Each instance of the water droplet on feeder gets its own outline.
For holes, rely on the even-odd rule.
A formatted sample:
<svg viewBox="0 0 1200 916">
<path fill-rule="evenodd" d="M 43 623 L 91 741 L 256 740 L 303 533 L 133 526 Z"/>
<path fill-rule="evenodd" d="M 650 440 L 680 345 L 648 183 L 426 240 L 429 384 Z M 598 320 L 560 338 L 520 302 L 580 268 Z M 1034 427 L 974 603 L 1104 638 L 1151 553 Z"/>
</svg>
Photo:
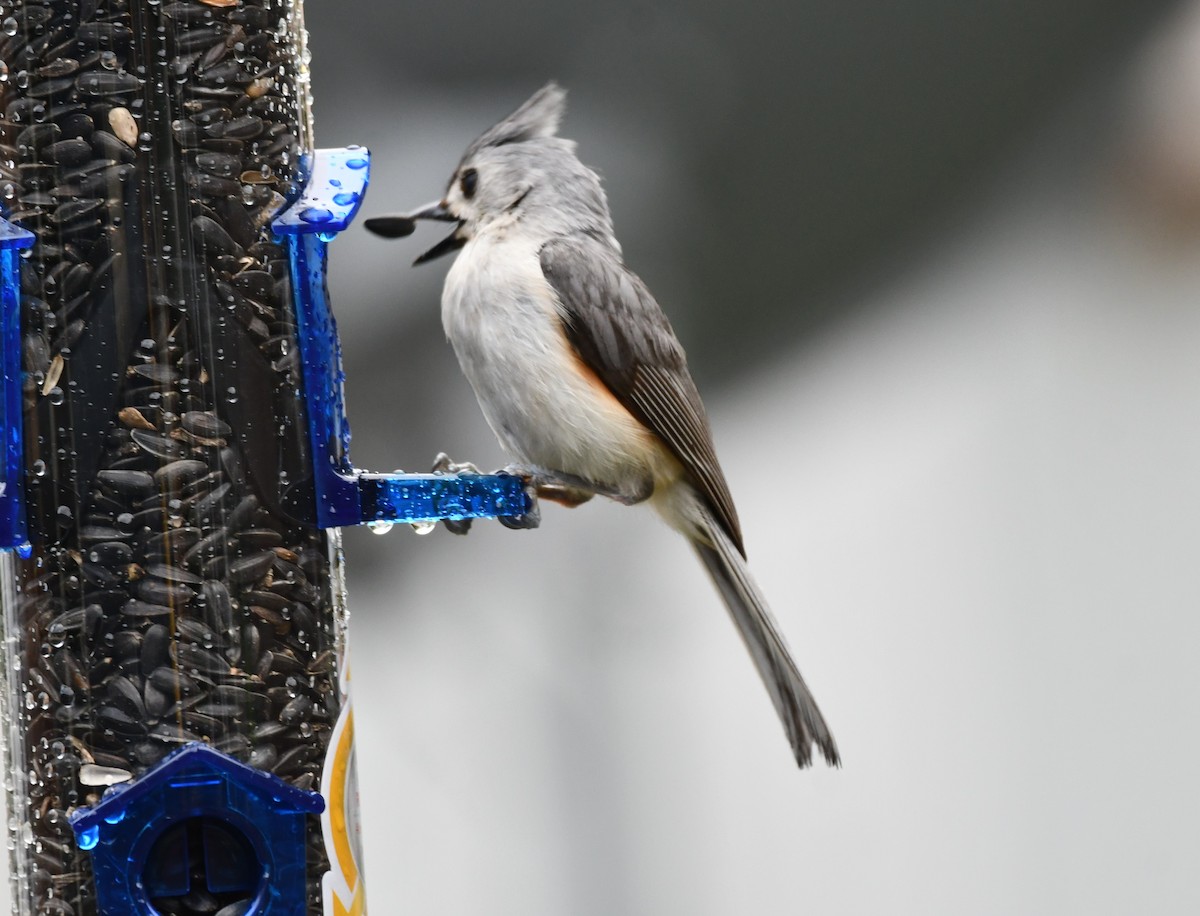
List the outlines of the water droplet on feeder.
<svg viewBox="0 0 1200 916">
<path fill-rule="evenodd" d="M 317 207 L 307 207 L 300 212 L 299 216 L 301 220 L 311 223 L 320 223 L 327 222 L 333 219 L 333 215 L 328 209 Z"/>
</svg>

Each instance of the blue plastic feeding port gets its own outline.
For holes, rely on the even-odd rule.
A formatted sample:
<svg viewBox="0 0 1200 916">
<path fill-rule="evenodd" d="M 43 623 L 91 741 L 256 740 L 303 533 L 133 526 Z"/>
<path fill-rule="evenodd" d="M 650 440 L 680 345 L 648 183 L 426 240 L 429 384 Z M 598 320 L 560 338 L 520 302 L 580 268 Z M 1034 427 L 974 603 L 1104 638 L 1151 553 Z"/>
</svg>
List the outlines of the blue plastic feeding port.
<svg viewBox="0 0 1200 916">
<path fill-rule="evenodd" d="M 348 227 L 360 207 L 369 181 L 370 153 L 365 147 L 352 146 L 347 148 L 318 150 L 311 157 L 308 180 L 301 196 L 274 219 L 272 226 L 275 233 L 282 236 L 298 236 L 312 234 L 324 234 L 326 242 Z"/>
<path fill-rule="evenodd" d="M 4 391 L 0 399 L 0 427 L 3 431 L 3 453 L 0 457 L 0 548 L 22 547 L 27 541 L 23 493 L 22 382 L 20 314 L 21 310 L 19 273 L 20 251 L 32 246 L 36 240 L 33 233 L 0 218 L 0 376 Z"/>
<path fill-rule="evenodd" d="M 133 782 L 111 787 L 97 805 L 76 811 L 70 818 L 80 848 L 91 852 L 98 904 L 101 913 L 135 916 L 157 912 L 154 906 L 201 888 L 222 899 L 246 901 L 245 916 L 303 916 L 306 912 L 306 816 L 323 812 L 325 801 L 319 793 L 297 789 L 276 777 L 243 764 L 200 742 L 174 752 Z"/>
<path fill-rule="evenodd" d="M 336 325 L 329 305 L 326 280 L 328 242 L 349 225 L 361 204 L 369 179 L 370 152 L 360 146 L 317 151 L 312 158 L 309 181 L 302 196 L 273 220 L 273 230 L 285 240 L 289 253 L 303 375 L 306 413 L 313 459 L 317 527 L 323 528 L 377 522 L 424 522 L 524 515 L 533 508 L 520 479 L 511 475 L 367 473 L 354 468 L 349 457 L 350 432 L 344 406 L 342 359 Z"/>
</svg>

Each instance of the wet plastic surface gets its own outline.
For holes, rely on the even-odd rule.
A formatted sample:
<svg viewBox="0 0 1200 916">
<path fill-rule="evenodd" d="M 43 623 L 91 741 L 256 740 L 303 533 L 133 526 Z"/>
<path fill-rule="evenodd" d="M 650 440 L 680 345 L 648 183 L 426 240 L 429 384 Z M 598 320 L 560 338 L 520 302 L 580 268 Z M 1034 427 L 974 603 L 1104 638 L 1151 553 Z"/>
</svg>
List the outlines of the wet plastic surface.
<svg viewBox="0 0 1200 916">
<path fill-rule="evenodd" d="M 506 475 L 371 474 L 354 468 L 350 458 L 350 427 L 345 413 L 340 345 L 326 287 L 327 244 L 354 219 L 369 181 L 370 154 L 360 146 L 343 149 L 318 150 L 313 158 L 309 182 L 301 196 L 272 222 L 273 230 L 286 240 L 296 301 L 298 336 L 304 380 L 304 397 L 314 469 L 315 523 L 320 527 L 396 522 L 428 522 L 440 520 L 523 515 L 532 508 L 519 478 Z"/>
<path fill-rule="evenodd" d="M 313 525 L 313 483 L 289 260 L 269 221 L 306 186 L 311 141 L 306 40 L 297 0 L 52 4 L 15 0 L 7 5 L 0 50 L 9 79 L 0 81 L 0 197 L 10 222 L 34 234 L 32 247 L 13 258 L 1 230 L 6 428 L 24 433 L 20 451 L 7 439 L 6 492 L 22 498 L 0 505 L 0 535 L 16 543 L 23 507 L 30 548 L 1 554 L 5 635 L 4 697 L 12 898 L 21 915 L 96 916 L 108 882 L 144 880 L 149 901 L 107 912 L 161 914 L 283 912 L 315 916 L 364 901 L 355 824 L 344 592 L 337 536 Z M 85 809 L 109 811 L 104 791 L 135 792 L 170 752 L 198 741 L 288 790 L 342 798 L 338 811 L 293 817 L 299 866 L 285 885 L 275 870 L 256 904 L 246 871 L 218 849 L 240 843 L 230 829 L 236 806 L 169 824 L 166 803 L 147 806 L 134 820 L 160 832 L 142 867 L 99 868 L 106 844 L 77 841 L 69 819 Z M 212 792 L 234 791 L 221 769 Z M 290 909 L 262 910 L 277 895 Z"/>
<path fill-rule="evenodd" d="M 20 293 L 19 281 L 20 265 L 19 254 L 34 245 L 35 237 L 31 232 L 0 218 L 0 384 L 4 385 L 0 397 L 0 429 L 4 435 L 0 462 L 0 548 L 16 548 L 26 543 L 27 535 L 23 495 L 21 488 L 23 477 L 23 427 L 21 410 L 22 373 L 21 368 Z"/>
<path fill-rule="evenodd" d="M 133 783 L 111 787 L 96 806 L 73 814 L 70 820 L 80 847 L 91 851 L 100 907 L 108 913 L 146 913 L 152 899 L 160 902 L 183 898 L 197 890 L 252 902 L 248 911 L 261 916 L 301 916 L 305 911 L 305 815 L 320 814 L 326 806 L 320 793 L 296 789 L 280 779 L 240 763 L 200 742 L 175 751 Z"/>
</svg>

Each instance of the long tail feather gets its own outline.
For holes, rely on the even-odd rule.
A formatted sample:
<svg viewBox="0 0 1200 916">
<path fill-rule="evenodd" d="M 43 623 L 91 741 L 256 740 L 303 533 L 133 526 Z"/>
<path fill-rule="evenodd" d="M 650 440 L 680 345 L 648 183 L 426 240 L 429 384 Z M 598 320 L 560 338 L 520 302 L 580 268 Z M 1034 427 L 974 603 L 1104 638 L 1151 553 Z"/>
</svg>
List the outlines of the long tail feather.
<svg viewBox="0 0 1200 916">
<path fill-rule="evenodd" d="M 692 544 L 718 589 L 771 697 L 791 744 L 796 761 L 803 768 L 812 764 L 812 744 L 818 745 L 825 759 L 831 766 L 840 766 L 840 759 L 836 744 L 788 649 L 787 645 L 763 596 L 750 574 L 743 557 L 715 519 L 706 518 L 704 528 L 711 545 L 692 538 Z"/>
</svg>

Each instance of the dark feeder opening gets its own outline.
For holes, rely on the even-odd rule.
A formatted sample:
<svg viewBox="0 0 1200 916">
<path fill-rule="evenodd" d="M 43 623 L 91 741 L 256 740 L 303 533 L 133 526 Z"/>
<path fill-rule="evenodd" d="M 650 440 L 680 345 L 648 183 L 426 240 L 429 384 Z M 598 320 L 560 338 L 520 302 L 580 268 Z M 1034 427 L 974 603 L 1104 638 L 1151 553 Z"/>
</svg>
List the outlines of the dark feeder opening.
<svg viewBox="0 0 1200 916">
<path fill-rule="evenodd" d="M 78 809 L 70 817 L 80 848 L 91 851 L 99 913 L 164 916 L 219 913 L 223 916 L 301 916 L 308 912 L 306 862 L 312 847 L 311 819 L 326 809 L 321 794 L 299 789 L 281 779 L 241 763 L 199 741 L 180 749 L 124 788 L 114 785 L 96 806 Z"/>
<path fill-rule="evenodd" d="M 249 838 L 235 825 L 215 817 L 194 817 L 174 824 L 163 830 L 151 845 L 142 875 L 142 889 L 155 913 L 170 916 L 177 914 L 206 914 L 243 902 L 246 913 L 264 890 L 268 876 L 259 856 Z"/>
</svg>

